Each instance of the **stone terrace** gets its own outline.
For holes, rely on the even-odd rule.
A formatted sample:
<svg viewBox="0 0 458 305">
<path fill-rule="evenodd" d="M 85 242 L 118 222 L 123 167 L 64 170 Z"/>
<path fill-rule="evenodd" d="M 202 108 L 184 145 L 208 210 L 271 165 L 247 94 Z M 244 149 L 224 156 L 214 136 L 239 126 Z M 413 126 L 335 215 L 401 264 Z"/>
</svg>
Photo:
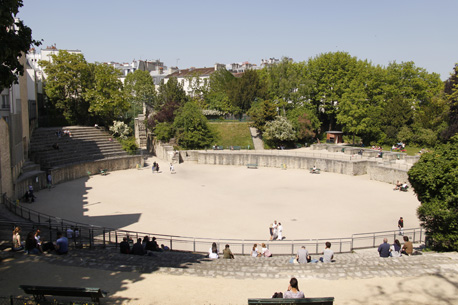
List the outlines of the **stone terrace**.
<svg viewBox="0 0 458 305">
<path fill-rule="evenodd" d="M 98 160 L 108 158 L 128 156 L 118 142 L 114 140 L 110 141 L 110 135 L 101 129 L 93 127 L 70 126 L 68 127 L 44 128 L 39 128 L 35 130 L 32 136 L 30 146 L 30 159 L 40 164 L 43 169 L 47 169 L 79 163 Z M 71 137 L 63 134 L 64 129 L 70 131 L 72 135 Z M 53 144 L 59 144 L 59 150 L 52 148 Z M 57 131 L 63 132 L 60 138 L 56 134 Z"/>
<path fill-rule="evenodd" d="M 407 277 L 441 273 L 456 273 L 458 269 L 458 256 L 457 252 L 449 253 L 426 252 L 421 255 L 409 256 L 404 256 L 400 258 L 379 258 L 376 249 L 360 250 L 355 253 L 339 254 L 335 256 L 336 262 L 329 264 L 320 263 L 299 265 L 288 263 L 290 256 L 274 256 L 270 258 L 255 258 L 247 256 L 238 256 L 233 260 L 220 259 L 216 260 L 207 259 L 201 254 L 182 252 L 168 252 L 156 253 L 152 256 L 139 256 L 120 254 L 117 249 L 71 249 L 68 255 L 62 256 L 53 254 L 33 255 L 29 256 L 22 252 L 15 253 L 6 251 L 0 253 L 2 259 L 31 260 L 37 262 L 47 262 L 53 264 L 117 271 L 145 273 L 159 273 L 175 275 L 190 275 L 204 277 L 220 277 L 240 279 L 275 278 L 287 278 L 294 276 L 298 278 L 335 280 L 349 278 L 366 278 L 399 276 Z"/>
</svg>

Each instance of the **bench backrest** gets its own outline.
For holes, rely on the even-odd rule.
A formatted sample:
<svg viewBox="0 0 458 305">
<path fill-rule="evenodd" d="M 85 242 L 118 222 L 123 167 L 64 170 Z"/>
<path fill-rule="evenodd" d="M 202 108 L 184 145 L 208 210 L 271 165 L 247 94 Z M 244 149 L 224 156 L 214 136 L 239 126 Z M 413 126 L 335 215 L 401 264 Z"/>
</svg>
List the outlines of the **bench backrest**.
<svg viewBox="0 0 458 305">
<path fill-rule="evenodd" d="M 264 298 L 248 299 L 248 304 L 268 304 L 273 305 L 273 304 L 277 305 L 290 304 L 300 304 L 327 305 L 332 305 L 334 301 L 334 297 L 324 297 L 322 298 L 305 298 L 295 299 L 273 298 Z"/>
<path fill-rule="evenodd" d="M 39 295 L 48 295 L 61 296 L 82 297 L 101 298 L 106 297 L 106 293 L 99 288 L 87 288 L 65 287 L 42 286 L 20 285 L 20 288 L 24 290 L 24 292 L 28 294 Z"/>
</svg>

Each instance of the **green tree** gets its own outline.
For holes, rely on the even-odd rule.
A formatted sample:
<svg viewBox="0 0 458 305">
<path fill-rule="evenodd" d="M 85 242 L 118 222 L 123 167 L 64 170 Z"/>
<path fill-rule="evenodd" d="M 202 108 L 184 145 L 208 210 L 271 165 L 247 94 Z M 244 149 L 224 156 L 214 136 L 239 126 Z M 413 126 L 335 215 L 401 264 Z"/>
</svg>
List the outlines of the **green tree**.
<svg viewBox="0 0 458 305">
<path fill-rule="evenodd" d="M 241 112 L 245 112 L 249 110 L 253 102 L 257 99 L 264 99 L 265 95 L 265 84 L 260 79 L 257 72 L 254 70 L 247 70 L 241 78 L 235 80 L 234 84 L 230 88 L 228 95 L 231 102 L 235 109 L 240 109 Z"/>
<path fill-rule="evenodd" d="M 275 120 L 266 123 L 265 130 L 263 134 L 263 139 L 266 140 L 272 147 L 272 144 L 276 146 L 279 145 L 288 144 L 296 140 L 296 134 L 290 121 L 285 117 L 281 116 L 277 116 Z"/>
<path fill-rule="evenodd" d="M 329 130 L 332 130 L 336 122 L 336 117 L 340 109 L 340 103 L 344 94 L 352 81 L 356 78 L 359 72 L 357 68 L 358 61 L 356 57 L 352 57 L 348 53 L 342 52 L 336 52 L 321 54 L 309 60 L 305 71 L 307 79 L 313 80 L 313 85 L 310 91 L 310 100 L 315 106 L 321 117 L 322 122 L 328 126 Z"/>
<path fill-rule="evenodd" d="M 131 117 L 136 117 L 140 113 L 142 113 L 143 103 L 149 106 L 154 108 L 156 101 L 156 91 L 153 78 L 151 76 L 147 71 L 137 70 L 133 73 L 129 73 L 126 77 L 124 84 L 124 89 L 125 95 L 131 107 Z"/>
<path fill-rule="evenodd" d="M 207 120 L 200 109 L 195 102 L 191 101 L 185 104 L 178 112 L 173 123 L 173 127 L 175 131 L 175 135 L 178 145 L 187 149 L 196 149 L 210 147 L 214 141 L 216 136 L 209 126 Z"/>
<path fill-rule="evenodd" d="M 287 119 L 291 122 L 296 133 L 296 136 L 299 141 L 307 140 L 308 141 L 315 137 L 317 131 L 320 127 L 321 123 L 310 105 L 307 107 L 303 106 L 294 108 L 287 113 Z"/>
<path fill-rule="evenodd" d="M 216 71 L 210 75 L 209 86 L 208 90 L 204 93 L 204 99 L 206 104 L 206 108 L 208 109 L 221 111 L 225 113 L 240 113 L 240 109 L 232 104 L 229 97 L 229 93 L 232 89 L 231 88 L 236 84 L 236 80 L 232 73 L 231 73 L 224 68 Z"/>
<path fill-rule="evenodd" d="M 83 55 L 72 53 L 62 50 L 57 54 L 51 55 L 52 61 L 40 61 L 39 63 L 44 69 L 46 75 L 46 79 L 44 89 L 49 100 L 51 109 L 54 108 L 61 112 L 69 124 L 86 124 L 90 122 L 90 118 L 88 113 L 89 105 L 88 101 L 84 97 L 85 92 L 93 86 L 93 74 Z"/>
<path fill-rule="evenodd" d="M 41 42 L 32 39 L 32 30 L 23 23 L 23 21 L 15 18 L 23 4 L 23 0 L 9 0 L 0 2 L 0 40 L 1 44 L 0 49 L 0 91 L 4 88 L 8 88 L 18 80 L 18 75 L 23 75 L 24 71 L 24 66 L 20 63 L 19 58 L 25 54 L 32 45 L 40 46 Z"/>
<path fill-rule="evenodd" d="M 254 102 L 247 114 L 249 115 L 252 121 L 252 126 L 256 128 L 261 132 L 263 132 L 265 127 L 266 123 L 275 119 L 278 114 L 277 111 L 277 107 L 271 101 L 267 100 L 259 100 Z"/>
<path fill-rule="evenodd" d="M 445 86 L 444 90 L 445 96 L 450 108 L 450 111 L 448 117 L 449 127 L 443 132 L 442 137 L 446 140 L 455 135 L 458 131 L 458 63 L 455 65 L 453 73 L 450 75 L 449 79 L 445 82 Z"/>
<path fill-rule="evenodd" d="M 418 162 L 414 164 L 408 173 L 410 182 L 421 204 L 417 211 L 418 216 L 432 244 L 432 248 L 436 250 L 458 251 L 458 141 L 458 136 L 453 136 L 448 143 L 436 146 L 434 152 L 423 154 Z"/>
<path fill-rule="evenodd" d="M 310 95 L 313 82 L 305 77 L 304 71 L 305 67 L 305 63 L 294 63 L 290 58 L 283 57 L 280 63 L 269 66 L 259 71 L 260 78 L 266 85 L 266 97 L 275 103 L 279 109 L 282 109 L 284 115 L 286 110 L 303 105 L 306 101 L 306 97 Z"/>
<path fill-rule="evenodd" d="M 88 110 L 91 113 L 103 123 L 101 124 L 109 125 L 115 120 L 121 118 L 125 119 L 123 116 L 125 112 L 129 109 L 129 105 L 124 96 L 122 89 L 122 83 L 118 78 L 120 75 L 120 71 L 112 67 L 105 64 L 100 64 L 96 63 L 90 65 L 93 75 L 93 86 L 85 92 L 84 97 L 89 102 L 90 106 Z"/>
<path fill-rule="evenodd" d="M 172 102 L 176 103 L 180 105 L 184 105 L 188 100 L 186 93 L 183 88 L 178 82 L 177 78 L 171 77 L 166 83 L 162 81 L 159 87 L 157 97 L 158 102 L 156 103 L 155 110 L 159 110 L 166 104 Z"/>
</svg>

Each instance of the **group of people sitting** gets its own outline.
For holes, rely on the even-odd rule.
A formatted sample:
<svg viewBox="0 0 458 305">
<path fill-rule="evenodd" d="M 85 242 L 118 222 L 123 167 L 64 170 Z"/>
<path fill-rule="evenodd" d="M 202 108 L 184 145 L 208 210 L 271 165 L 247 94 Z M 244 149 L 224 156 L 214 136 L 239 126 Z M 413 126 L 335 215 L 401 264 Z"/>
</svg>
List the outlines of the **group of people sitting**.
<svg viewBox="0 0 458 305">
<path fill-rule="evenodd" d="M 51 242 L 44 242 L 41 237 L 41 232 L 38 228 L 35 232 L 31 231 L 27 234 L 25 242 L 21 242 L 21 235 L 20 237 L 21 227 L 15 227 L 12 238 L 13 242 L 12 251 L 19 251 L 24 250 L 28 254 L 41 254 L 41 253 L 54 251 L 58 254 L 68 254 L 68 240 L 61 232 L 57 232 L 57 239 L 55 244 Z"/>
<path fill-rule="evenodd" d="M 155 161 L 154 160 L 152 167 L 152 173 L 156 172 L 159 173 L 159 164 Z"/>
<path fill-rule="evenodd" d="M 70 130 L 66 129 L 62 130 L 64 131 L 58 130 L 56 131 L 56 135 L 59 139 L 60 138 L 63 136 L 67 136 L 72 137 L 72 134 Z"/>
<path fill-rule="evenodd" d="M 412 255 L 413 251 L 413 245 L 412 243 L 407 236 L 403 236 L 404 243 L 405 244 L 401 246 L 401 244 L 398 239 L 395 239 L 393 244 L 392 245 L 388 244 L 388 242 L 387 238 L 383 238 L 383 242 L 378 248 L 378 250 L 380 257 L 400 257 L 402 254 L 407 255 Z"/>
<path fill-rule="evenodd" d="M 212 245 L 209 250 L 208 254 L 208 258 L 213 259 L 217 259 L 221 256 L 219 256 L 219 252 L 217 246 L 215 242 L 213 242 Z M 231 250 L 230 251 L 230 246 L 227 244 L 226 244 L 224 249 L 222 255 L 224 259 L 234 259 L 234 256 Z"/>
<path fill-rule="evenodd" d="M 334 253 L 331 249 L 331 245 L 330 241 L 325 243 L 325 248 L 323 252 L 323 256 L 318 259 L 320 260 L 314 259 L 313 260 L 311 256 L 304 245 L 298 251 L 296 257 L 291 258 L 290 263 L 297 263 L 301 264 L 312 263 L 318 263 L 319 261 L 323 263 L 328 263 L 335 262 L 334 257 Z"/>
<path fill-rule="evenodd" d="M 398 180 L 395 185 L 395 188 L 392 190 L 397 190 L 406 192 L 408 188 L 408 186 L 407 182 L 402 183 Z"/>
<path fill-rule="evenodd" d="M 272 253 L 270 251 L 267 247 L 265 243 L 262 243 L 261 245 L 261 249 L 259 250 L 257 244 L 254 244 L 251 252 L 251 256 L 254 257 L 272 257 Z"/>
<path fill-rule="evenodd" d="M 141 255 L 153 255 L 153 252 L 159 252 L 168 251 L 169 247 L 163 245 L 162 243 L 160 248 L 155 237 L 149 238 L 149 236 L 145 236 L 143 240 L 139 237 L 134 245 L 132 239 L 128 236 L 123 238 L 123 240 L 120 244 L 120 253 L 126 254 Z M 133 244 L 132 246 L 131 248 L 131 244 Z"/>
</svg>

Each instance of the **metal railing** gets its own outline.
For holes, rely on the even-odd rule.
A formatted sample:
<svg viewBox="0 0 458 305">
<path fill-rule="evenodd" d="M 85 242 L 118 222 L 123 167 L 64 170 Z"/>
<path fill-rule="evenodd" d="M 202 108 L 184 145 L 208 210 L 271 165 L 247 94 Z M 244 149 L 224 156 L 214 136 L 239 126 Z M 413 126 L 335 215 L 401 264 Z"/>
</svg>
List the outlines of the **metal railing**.
<svg viewBox="0 0 458 305">
<path fill-rule="evenodd" d="M 304 245 L 311 254 L 321 254 L 325 247 L 325 242 L 331 242 L 334 253 L 348 253 L 356 249 L 373 248 L 383 242 L 383 238 L 398 238 L 398 230 L 354 234 L 350 237 L 321 239 L 306 239 L 275 241 L 269 241 L 246 239 L 221 239 L 168 235 L 137 231 L 123 230 L 92 225 L 75 222 L 35 211 L 10 200 L 3 195 L 3 204 L 12 212 L 30 222 L 0 222 L 0 226 L 8 226 L 12 228 L 16 225 L 32 230 L 39 229 L 46 234 L 49 241 L 54 239 L 58 230 L 65 233 L 69 228 L 77 229 L 78 234 L 73 234 L 72 242 L 77 247 L 118 247 L 125 236 L 132 242 L 145 236 L 156 237 L 157 244 L 166 246 L 173 250 L 206 253 L 213 242 L 217 243 L 218 249 L 224 249 L 225 244 L 229 244 L 233 253 L 240 255 L 250 255 L 253 245 L 265 243 L 272 253 L 279 255 L 294 255 Z M 415 228 L 411 229 L 404 229 L 404 233 L 413 243 L 423 243 L 425 239 L 425 233 L 423 228 Z"/>
</svg>

